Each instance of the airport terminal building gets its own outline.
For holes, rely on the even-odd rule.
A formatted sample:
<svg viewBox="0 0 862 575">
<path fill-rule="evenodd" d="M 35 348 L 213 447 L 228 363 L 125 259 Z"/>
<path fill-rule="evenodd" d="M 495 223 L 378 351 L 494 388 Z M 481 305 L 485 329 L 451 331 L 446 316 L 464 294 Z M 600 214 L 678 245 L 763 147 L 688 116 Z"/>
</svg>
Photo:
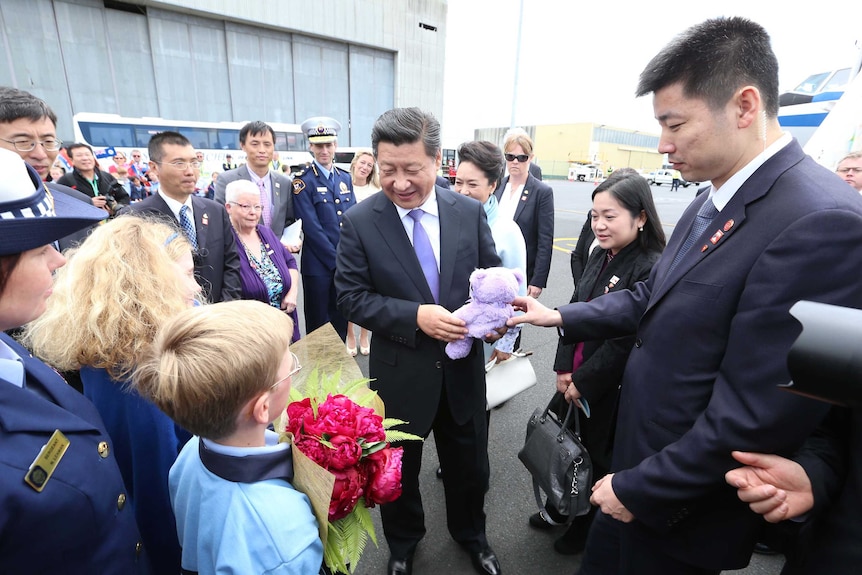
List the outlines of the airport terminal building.
<svg viewBox="0 0 862 575">
<path fill-rule="evenodd" d="M 337 119 L 343 127 L 339 140 L 340 146 L 369 146 L 372 123 L 382 112 L 396 106 L 418 106 L 442 117 L 447 0 L 317 0 L 272 0 L 254 3 L 241 0 L 3 0 L 0 4 L 0 84 L 26 90 L 44 99 L 58 114 L 58 136 L 71 141 L 73 114 L 81 112 L 110 113 L 128 117 L 155 117 L 175 120 L 301 122 L 310 116 L 325 115 Z"/>
</svg>

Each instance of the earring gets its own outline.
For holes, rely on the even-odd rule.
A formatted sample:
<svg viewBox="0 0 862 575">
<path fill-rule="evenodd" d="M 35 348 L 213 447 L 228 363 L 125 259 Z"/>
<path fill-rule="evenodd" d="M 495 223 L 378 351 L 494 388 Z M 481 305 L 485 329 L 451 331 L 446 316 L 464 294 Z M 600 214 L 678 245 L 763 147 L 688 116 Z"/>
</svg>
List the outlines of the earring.
<svg viewBox="0 0 862 575">
<path fill-rule="evenodd" d="M 639 228 L 639 232 L 643 232 L 644 230 L 643 226 L 640 226 Z"/>
</svg>

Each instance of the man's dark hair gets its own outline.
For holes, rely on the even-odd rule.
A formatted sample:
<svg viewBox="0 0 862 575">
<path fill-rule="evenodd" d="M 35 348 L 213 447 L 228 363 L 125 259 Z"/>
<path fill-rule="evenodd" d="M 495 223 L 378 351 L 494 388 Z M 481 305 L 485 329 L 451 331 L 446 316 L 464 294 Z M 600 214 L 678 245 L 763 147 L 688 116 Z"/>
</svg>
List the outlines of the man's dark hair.
<svg viewBox="0 0 862 575">
<path fill-rule="evenodd" d="M 458 150 L 459 163 L 467 162 L 471 163 L 481 170 L 487 178 L 490 184 L 496 185 L 500 181 L 505 165 L 502 152 L 499 147 L 492 143 L 487 141 L 470 141 L 462 144 Z"/>
<path fill-rule="evenodd" d="M 434 159 L 441 148 L 440 124 L 433 115 L 416 107 L 409 108 L 396 108 L 383 113 L 376 121 L 373 127 L 371 137 L 373 153 L 376 159 L 378 152 L 378 146 L 380 142 L 390 143 L 396 146 L 422 141 L 427 155 Z"/>
<path fill-rule="evenodd" d="M 156 134 L 151 137 L 148 143 L 148 150 L 149 160 L 157 163 L 161 161 L 164 156 L 164 150 L 163 148 L 165 144 L 180 146 L 191 146 L 191 142 L 184 136 L 178 132 L 172 131 L 164 131 Z"/>
<path fill-rule="evenodd" d="M 703 99 L 713 111 L 722 108 L 740 87 L 753 84 L 760 91 L 765 112 L 770 118 L 778 115 L 778 62 L 770 44 L 770 38 L 763 26 L 741 17 L 709 19 L 688 29 L 674 39 L 653 58 L 641 73 L 636 92 L 637 96 L 654 93 L 672 84 L 680 82 L 686 97 Z"/>
<path fill-rule="evenodd" d="M 66 146 L 66 152 L 71 159 L 74 149 L 84 148 L 88 149 L 95 158 L 95 154 L 91 146 L 87 144 L 79 142 L 75 142 Z"/>
<path fill-rule="evenodd" d="M 34 122 L 39 121 L 47 117 L 56 128 L 57 117 L 51 108 L 42 100 L 25 91 L 9 87 L 0 87 L 0 123 L 10 123 L 22 118 L 28 119 Z"/>
<path fill-rule="evenodd" d="M 268 132 L 272 137 L 274 143 L 275 143 L 276 137 L 274 129 L 263 121 L 253 121 L 245 124 L 241 129 L 239 135 L 240 146 L 244 144 L 249 135 L 256 136 Z"/>
</svg>

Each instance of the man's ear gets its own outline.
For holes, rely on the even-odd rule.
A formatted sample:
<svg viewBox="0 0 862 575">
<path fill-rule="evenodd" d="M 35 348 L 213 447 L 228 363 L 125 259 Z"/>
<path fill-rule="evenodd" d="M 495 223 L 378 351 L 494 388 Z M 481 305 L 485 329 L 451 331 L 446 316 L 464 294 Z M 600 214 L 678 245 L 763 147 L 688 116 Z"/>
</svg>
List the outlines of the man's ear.
<svg viewBox="0 0 862 575">
<path fill-rule="evenodd" d="M 762 99 L 759 89 L 754 86 L 749 85 L 741 88 L 734 97 L 734 102 L 738 119 L 737 122 L 739 128 L 743 129 L 747 128 L 760 119 L 762 111 Z"/>
</svg>

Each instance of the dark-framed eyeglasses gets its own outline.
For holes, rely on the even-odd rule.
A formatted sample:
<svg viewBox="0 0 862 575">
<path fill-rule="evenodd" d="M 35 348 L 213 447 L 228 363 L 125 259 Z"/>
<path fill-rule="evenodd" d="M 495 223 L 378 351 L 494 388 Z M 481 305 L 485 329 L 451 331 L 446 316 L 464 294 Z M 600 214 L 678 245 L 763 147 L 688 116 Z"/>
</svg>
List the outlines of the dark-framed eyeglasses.
<svg viewBox="0 0 862 575">
<path fill-rule="evenodd" d="M 13 145 L 16 150 L 20 152 L 29 152 L 35 149 L 36 145 L 40 144 L 48 151 L 59 151 L 62 147 L 63 143 L 61 140 L 54 138 L 50 138 L 43 140 L 35 140 L 26 138 L 22 138 L 14 140 L 9 140 L 0 138 L 3 141 Z"/>
<path fill-rule="evenodd" d="M 155 161 L 153 162 L 162 165 L 168 165 L 178 170 L 184 171 L 190 167 L 194 169 L 200 169 L 202 164 L 200 161 L 194 160 L 190 161 L 176 160 L 171 162 L 166 163 Z"/>
<path fill-rule="evenodd" d="M 512 162 L 517 160 L 518 162 L 523 163 L 527 162 L 529 159 L 529 155 L 525 154 L 520 154 L 518 155 L 507 153 L 503 155 L 507 161 Z"/>
<path fill-rule="evenodd" d="M 862 167 L 846 167 L 844 168 L 840 168 L 836 171 L 840 174 L 844 174 L 851 173 L 858 174 L 862 173 Z"/>
<path fill-rule="evenodd" d="M 291 351 L 290 353 L 293 361 L 293 368 L 288 375 L 280 379 L 270 386 L 270 392 L 274 389 L 280 384 L 285 381 L 291 378 L 296 374 L 302 369 L 298 358 L 295 353 Z"/>
</svg>

